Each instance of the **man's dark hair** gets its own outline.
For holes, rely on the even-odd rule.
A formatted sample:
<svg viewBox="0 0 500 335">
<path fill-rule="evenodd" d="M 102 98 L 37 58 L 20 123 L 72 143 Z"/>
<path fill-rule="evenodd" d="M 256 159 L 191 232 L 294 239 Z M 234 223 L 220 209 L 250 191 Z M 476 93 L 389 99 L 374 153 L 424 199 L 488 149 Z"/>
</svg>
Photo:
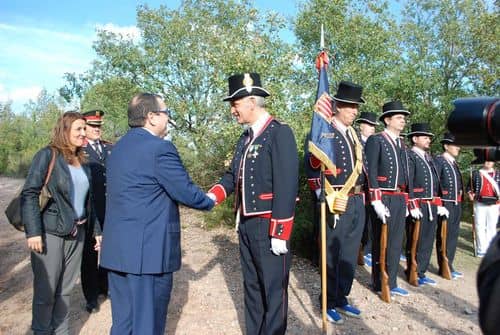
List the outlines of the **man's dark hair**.
<svg viewBox="0 0 500 335">
<path fill-rule="evenodd" d="M 160 106 L 158 100 L 162 98 L 160 95 L 149 93 L 139 93 L 133 97 L 129 103 L 128 108 L 128 125 L 131 127 L 141 127 L 145 125 L 145 121 L 148 113 L 158 111 L 160 110 Z"/>
</svg>

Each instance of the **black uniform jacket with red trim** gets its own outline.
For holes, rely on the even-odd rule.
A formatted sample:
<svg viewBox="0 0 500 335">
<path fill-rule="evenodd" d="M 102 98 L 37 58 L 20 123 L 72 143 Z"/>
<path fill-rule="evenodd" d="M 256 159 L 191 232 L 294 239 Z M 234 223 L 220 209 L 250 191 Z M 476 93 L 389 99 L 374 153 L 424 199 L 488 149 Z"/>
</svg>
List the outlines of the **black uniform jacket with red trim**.
<svg viewBox="0 0 500 335">
<path fill-rule="evenodd" d="M 499 201 L 500 195 L 498 195 L 491 197 L 481 196 L 480 194 L 482 190 L 484 185 L 484 179 L 478 169 L 477 170 L 472 171 L 472 178 L 467 185 L 467 192 L 472 192 L 474 195 L 474 200 L 482 203 L 488 205 L 496 204 Z M 492 180 L 496 181 L 499 189 L 500 187 L 500 171 L 496 170 Z"/>
<path fill-rule="evenodd" d="M 429 155 L 429 162 L 412 149 L 408 151 L 409 173 L 409 178 L 413 183 L 413 195 L 410 199 L 432 200 L 437 199 L 436 205 L 441 205 L 440 197 L 441 193 L 440 187 L 440 183 L 437 171 L 432 160 Z"/>
<path fill-rule="evenodd" d="M 93 189 L 94 193 L 93 199 L 94 201 L 96 213 L 102 226 L 104 224 L 106 195 L 106 161 L 111 153 L 113 145 L 111 142 L 100 140 L 102 153 L 100 156 L 91 145 L 86 141 L 83 146 L 84 153 L 87 159 L 87 164 L 90 168 L 92 176 Z"/>
<path fill-rule="evenodd" d="M 255 134 L 254 138 L 249 144 L 245 144 L 247 137 L 243 134 L 238 140 L 232 161 L 229 168 L 217 184 L 208 191 L 215 194 L 217 204 L 223 201 L 226 197 L 235 191 L 235 209 L 241 208 L 242 216 L 262 216 L 270 218 L 270 236 L 285 240 L 290 239 L 294 218 L 296 200 L 298 192 L 298 156 L 296 142 L 292 131 L 290 127 L 270 117 L 259 134 Z"/>
<path fill-rule="evenodd" d="M 402 192 L 408 193 L 411 199 L 413 193 L 412 186 L 412 182 L 408 177 L 408 156 L 406 147 L 403 141 L 400 141 L 402 148 L 398 148 L 395 142 L 387 132 L 383 131 L 372 135 L 368 138 L 365 146 L 366 160 L 366 169 L 371 201 L 377 200 L 381 200 L 382 191 L 395 192 L 399 187 Z"/>
<path fill-rule="evenodd" d="M 440 181 L 441 191 L 441 197 L 442 201 L 455 202 L 461 202 L 463 197 L 464 192 L 463 181 L 462 175 L 456 163 L 450 161 L 442 155 L 437 155 L 434 159 L 434 163 L 438 177 Z"/>
<path fill-rule="evenodd" d="M 328 169 L 325 170 L 325 177 L 331 185 L 335 188 L 343 187 L 346 181 L 352 173 L 356 162 L 354 152 L 355 148 L 351 147 L 347 138 L 335 125 L 335 123 L 332 123 L 332 127 L 333 133 L 332 140 L 334 144 L 334 153 L 335 157 L 332 161 L 336 163 L 336 176 L 334 176 L 332 171 Z M 321 187 L 320 178 L 320 173 L 321 161 L 317 159 L 314 155 L 306 151 L 305 160 L 306 158 L 305 169 L 308 179 L 309 188 L 314 191 Z M 358 178 L 355 185 L 364 185 L 366 178 L 364 170 Z"/>
</svg>

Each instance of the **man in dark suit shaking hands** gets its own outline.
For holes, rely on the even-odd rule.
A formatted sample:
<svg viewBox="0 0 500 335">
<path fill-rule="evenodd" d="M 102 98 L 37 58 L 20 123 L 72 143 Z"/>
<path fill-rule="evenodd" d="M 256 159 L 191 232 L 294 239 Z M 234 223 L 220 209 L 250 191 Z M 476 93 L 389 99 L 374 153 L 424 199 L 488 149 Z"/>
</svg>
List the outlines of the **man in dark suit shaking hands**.
<svg viewBox="0 0 500 335">
<path fill-rule="evenodd" d="M 192 182 L 180 159 L 178 152 L 172 142 L 161 139 L 166 135 L 170 115 L 162 98 L 158 95 L 147 93 L 140 93 L 133 97 L 128 106 L 128 123 L 131 128 L 116 144 L 107 162 L 107 189 L 106 218 L 101 258 L 101 265 L 109 270 L 108 274 L 112 312 L 112 325 L 110 333 L 114 335 L 131 334 L 151 335 L 164 333 L 168 305 L 172 288 L 173 272 L 179 270 L 181 264 L 179 203 L 196 209 L 209 210 L 215 204 L 201 189 Z"/>
</svg>

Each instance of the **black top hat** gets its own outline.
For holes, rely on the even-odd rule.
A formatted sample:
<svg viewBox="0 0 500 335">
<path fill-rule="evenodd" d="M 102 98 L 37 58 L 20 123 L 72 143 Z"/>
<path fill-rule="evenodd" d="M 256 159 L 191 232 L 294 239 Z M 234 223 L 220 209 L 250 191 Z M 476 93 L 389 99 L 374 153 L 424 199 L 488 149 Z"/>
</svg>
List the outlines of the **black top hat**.
<svg viewBox="0 0 500 335">
<path fill-rule="evenodd" d="M 383 118 L 391 116 L 397 114 L 410 115 L 410 112 L 404 108 L 403 104 L 399 101 L 395 100 L 396 101 L 391 101 L 384 104 L 382 108 L 383 113 L 379 116 L 379 120 L 383 122 Z"/>
<path fill-rule="evenodd" d="M 85 119 L 87 124 L 92 125 L 102 125 L 103 121 L 102 117 L 105 113 L 101 110 L 90 110 L 92 111 L 88 111 L 82 114 Z"/>
<path fill-rule="evenodd" d="M 248 96 L 259 96 L 266 97 L 270 95 L 268 91 L 262 88 L 261 82 L 259 74 L 255 73 L 246 73 L 242 74 L 237 74 L 232 76 L 228 78 L 229 90 L 229 94 L 222 101 L 231 101 L 239 99 Z"/>
<path fill-rule="evenodd" d="M 454 144 L 455 142 L 455 136 L 450 132 L 446 132 L 443 137 L 443 139 L 439 142 L 442 144 Z"/>
<path fill-rule="evenodd" d="M 470 163 L 472 164 L 482 164 L 487 161 L 492 161 L 494 162 L 500 160 L 500 150 L 496 148 L 483 148 L 479 149 L 474 149 L 473 151 L 476 158 L 475 160 Z"/>
<path fill-rule="evenodd" d="M 356 121 L 356 123 L 366 123 L 371 125 L 374 126 L 378 125 L 377 118 L 376 114 L 371 112 L 361 112 L 360 116 L 359 117 Z"/>
<path fill-rule="evenodd" d="M 365 100 L 361 97 L 362 91 L 362 86 L 346 81 L 341 81 L 338 86 L 337 92 L 333 99 L 337 101 L 349 103 L 353 103 L 358 104 L 365 103 Z"/>
<path fill-rule="evenodd" d="M 431 131 L 430 127 L 428 123 L 413 123 L 411 126 L 411 131 L 406 136 L 410 138 L 414 136 L 429 136 L 433 137 L 434 135 Z"/>
</svg>

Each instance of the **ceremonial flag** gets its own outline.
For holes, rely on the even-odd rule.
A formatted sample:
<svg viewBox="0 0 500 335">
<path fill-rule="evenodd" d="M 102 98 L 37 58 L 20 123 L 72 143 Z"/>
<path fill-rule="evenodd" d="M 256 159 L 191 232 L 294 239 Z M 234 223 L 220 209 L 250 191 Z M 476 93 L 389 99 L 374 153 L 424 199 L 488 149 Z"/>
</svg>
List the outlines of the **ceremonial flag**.
<svg viewBox="0 0 500 335">
<path fill-rule="evenodd" d="M 332 140 L 333 130 L 331 123 L 331 119 L 333 115 L 332 100 L 329 94 L 329 85 L 326 71 L 329 63 L 328 56 L 325 51 L 321 51 L 316 60 L 316 67 L 319 72 L 319 77 L 317 93 L 311 125 L 310 138 L 308 146 L 309 152 L 323 164 L 324 164 L 326 169 L 330 170 L 333 175 L 336 176 L 336 163 L 334 160 L 334 144 Z"/>
</svg>

